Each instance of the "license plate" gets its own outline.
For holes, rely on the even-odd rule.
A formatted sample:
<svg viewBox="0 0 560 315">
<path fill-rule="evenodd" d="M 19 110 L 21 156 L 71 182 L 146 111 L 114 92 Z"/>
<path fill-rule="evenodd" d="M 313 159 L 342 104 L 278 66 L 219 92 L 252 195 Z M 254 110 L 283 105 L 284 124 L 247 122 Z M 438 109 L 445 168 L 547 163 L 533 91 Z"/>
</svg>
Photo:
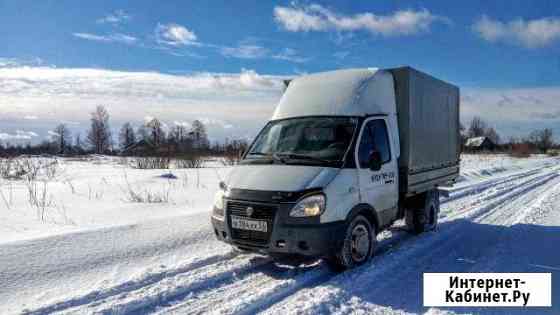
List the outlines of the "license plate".
<svg viewBox="0 0 560 315">
<path fill-rule="evenodd" d="M 231 216 L 231 220 L 232 228 L 246 230 L 256 231 L 263 232 L 267 232 L 267 221 L 257 220 L 251 220 L 240 217 L 235 216 Z"/>
</svg>

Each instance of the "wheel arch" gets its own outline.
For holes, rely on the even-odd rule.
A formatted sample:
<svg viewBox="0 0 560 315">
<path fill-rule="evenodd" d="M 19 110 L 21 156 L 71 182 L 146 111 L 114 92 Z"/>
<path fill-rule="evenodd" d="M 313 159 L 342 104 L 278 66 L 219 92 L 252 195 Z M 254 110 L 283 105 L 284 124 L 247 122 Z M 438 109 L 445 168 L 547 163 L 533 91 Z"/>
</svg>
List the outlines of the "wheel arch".
<svg viewBox="0 0 560 315">
<path fill-rule="evenodd" d="M 346 218 L 346 222 L 351 222 L 352 219 L 358 215 L 362 215 L 367 218 L 375 229 L 377 234 L 380 230 L 380 223 L 378 215 L 374 208 L 368 204 L 363 203 L 357 205 L 353 207 L 349 213 Z"/>
</svg>

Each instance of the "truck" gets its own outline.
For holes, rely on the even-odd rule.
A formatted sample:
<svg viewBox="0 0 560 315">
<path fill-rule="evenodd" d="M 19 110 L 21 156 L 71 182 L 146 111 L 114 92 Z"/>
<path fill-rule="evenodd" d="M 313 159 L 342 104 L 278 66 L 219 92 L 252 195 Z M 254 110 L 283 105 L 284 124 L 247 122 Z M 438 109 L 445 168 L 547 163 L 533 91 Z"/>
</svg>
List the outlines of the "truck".
<svg viewBox="0 0 560 315">
<path fill-rule="evenodd" d="M 441 187 L 453 184 L 459 175 L 460 151 L 459 116 L 459 88 L 413 68 L 406 66 L 392 69 L 346 69 L 306 75 L 285 82 L 286 88 L 270 120 L 258 134 L 244 154 L 240 162 L 219 185 L 212 210 L 211 221 L 217 239 L 232 245 L 236 250 L 260 253 L 279 259 L 295 256 L 324 259 L 334 270 L 345 270 L 365 263 L 374 255 L 377 244 L 377 234 L 403 218 L 408 230 L 416 234 L 436 229 L 440 205 L 439 198 Z"/>
</svg>

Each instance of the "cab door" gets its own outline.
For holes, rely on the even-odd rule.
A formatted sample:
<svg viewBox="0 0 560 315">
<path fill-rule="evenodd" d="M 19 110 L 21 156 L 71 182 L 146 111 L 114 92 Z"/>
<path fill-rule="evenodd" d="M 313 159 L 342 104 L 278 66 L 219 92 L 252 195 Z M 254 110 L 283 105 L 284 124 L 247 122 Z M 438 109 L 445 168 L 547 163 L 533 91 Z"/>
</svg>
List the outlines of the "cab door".
<svg viewBox="0 0 560 315">
<path fill-rule="evenodd" d="M 363 124 L 360 133 L 360 139 L 356 151 L 356 159 L 358 170 L 361 203 L 362 202 L 370 205 L 377 211 L 381 226 L 388 224 L 394 220 L 397 214 L 398 192 L 398 184 L 397 163 L 396 158 L 392 157 L 390 135 L 388 131 L 386 118 L 373 117 L 366 119 Z M 377 151 L 381 157 L 381 168 L 373 171 L 370 167 L 370 158 L 373 151 Z"/>
</svg>

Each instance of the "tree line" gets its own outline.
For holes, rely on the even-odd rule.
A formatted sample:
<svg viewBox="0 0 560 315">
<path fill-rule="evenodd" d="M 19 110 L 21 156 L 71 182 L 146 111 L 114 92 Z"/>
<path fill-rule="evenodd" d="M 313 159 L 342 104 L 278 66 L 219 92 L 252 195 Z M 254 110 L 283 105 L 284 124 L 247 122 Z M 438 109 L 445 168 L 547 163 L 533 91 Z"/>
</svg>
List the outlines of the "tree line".
<svg viewBox="0 0 560 315">
<path fill-rule="evenodd" d="M 0 154 L 5 155 L 38 154 L 75 155 L 90 154 L 102 154 L 113 155 L 117 154 L 133 156 L 157 156 L 200 155 L 208 154 L 227 155 L 239 155 L 248 145 L 247 140 L 231 140 L 227 139 L 222 143 L 216 142 L 211 145 L 207 134 L 206 126 L 199 120 L 194 120 L 188 127 L 184 124 L 176 124 L 168 130 L 160 120 L 153 118 L 145 122 L 135 129 L 131 122 L 124 122 L 115 138 L 110 127 L 110 116 L 105 106 L 98 106 L 90 115 L 90 123 L 84 140 L 79 133 L 74 137 L 66 124 L 60 123 L 50 132 L 51 138 L 35 145 L 29 143 L 23 146 L 5 145 L 0 144 Z"/>
<path fill-rule="evenodd" d="M 241 154 L 248 146 L 248 142 L 242 139 L 233 140 L 227 139 L 222 143 L 216 142 L 211 145 L 207 133 L 206 126 L 199 120 L 194 120 L 191 125 L 177 124 L 169 129 L 165 128 L 163 123 L 156 118 L 152 118 L 136 128 L 129 122 L 124 123 L 114 138 L 110 126 L 110 116 L 105 106 L 98 106 L 90 115 L 90 125 L 84 140 L 79 133 L 72 137 L 72 133 L 65 123 L 59 124 L 50 133 L 52 138 L 35 145 L 27 144 L 23 146 L 6 145 L 0 144 L 0 155 L 43 154 L 73 155 L 96 154 L 139 156 L 165 156 L 169 157 L 189 155 L 199 156 L 208 154 L 221 155 L 232 161 L 238 160 Z M 460 127 L 461 143 L 463 148 L 468 138 L 481 137 L 488 137 L 496 146 L 496 150 L 505 152 L 522 151 L 526 154 L 541 152 L 546 153 L 551 149 L 559 147 L 553 140 L 553 133 L 550 128 L 546 128 L 534 130 L 524 137 L 510 137 L 504 142 L 498 132 L 479 116 L 474 116 L 466 128 L 462 123 Z"/>
<path fill-rule="evenodd" d="M 461 140 L 463 147 L 469 138 L 482 137 L 486 137 L 494 143 L 497 151 L 513 152 L 514 151 L 524 151 L 525 154 L 536 153 L 546 153 L 553 149 L 558 148 L 558 144 L 554 141 L 552 129 L 548 128 L 538 129 L 533 130 L 525 136 L 517 137 L 512 136 L 504 140 L 501 137 L 498 132 L 479 116 L 474 116 L 470 122 L 467 129 L 461 124 L 460 128 Z"/>
</svg>

